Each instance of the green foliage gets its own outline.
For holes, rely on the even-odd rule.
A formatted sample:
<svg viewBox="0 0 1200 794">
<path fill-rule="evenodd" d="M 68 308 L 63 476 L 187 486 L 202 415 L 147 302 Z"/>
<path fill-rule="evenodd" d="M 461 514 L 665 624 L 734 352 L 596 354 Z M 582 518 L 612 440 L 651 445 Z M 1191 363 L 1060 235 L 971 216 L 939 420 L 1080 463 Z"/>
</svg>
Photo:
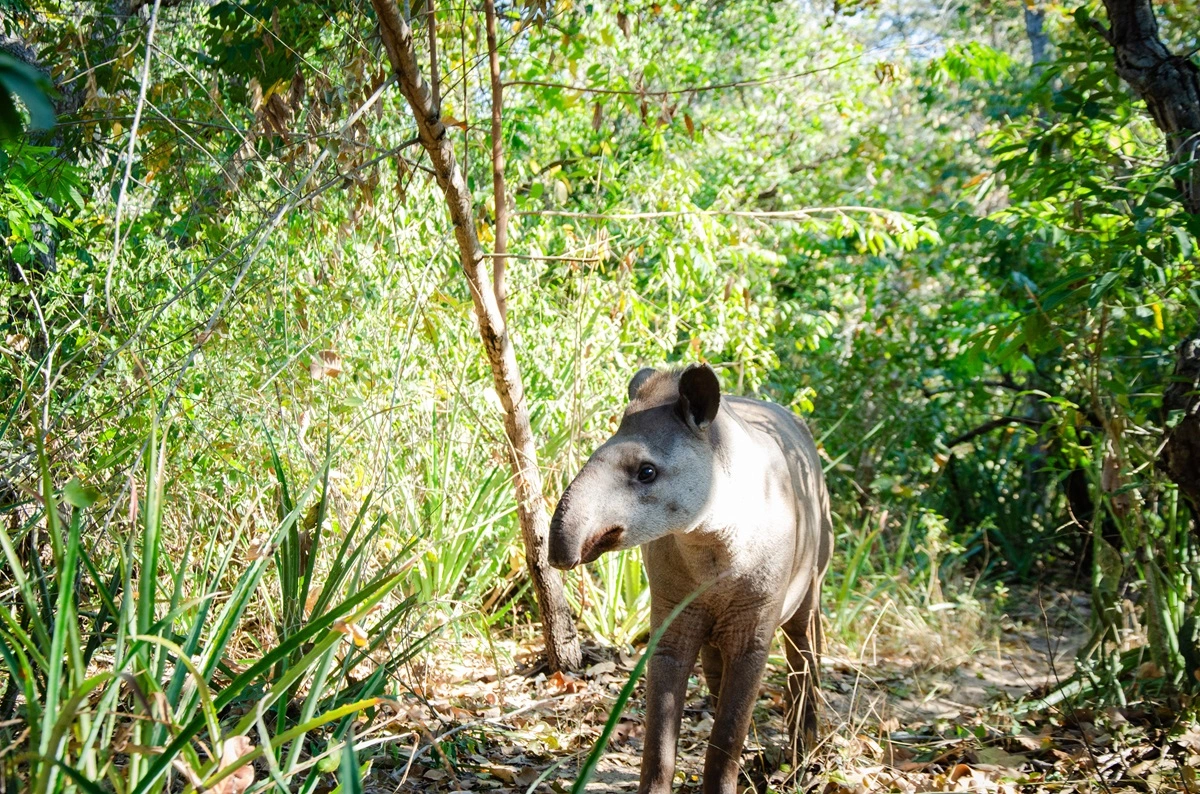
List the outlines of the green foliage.
<svg viewBox="0 0 1200 794">
<path fill-rule="evenodd" d="M 307 769 L 299 763 L 307 736 L 334 724 L 340 734 L 357 713 L 376 708 L 390 672 L 422 648 L 420 639 L 409 643 L 364 681 L 351 676 L 351 670 L 380 647 L 405 619 L 416 602 L 390 595 L 405 577 L 393 564 L 372 570 L 362 550 L 371 537 L 359 531 L 366 504 L 343 538 L 340 553 L 330 562 L 317 554 L 328 494 L 326 478 L 313 518 L 303 512 L 322 480 L 312 479 L 246 558 L 245 526 L 199 547 L 199 559 L 191 559 L 199 538 L 192 535 L 176 560 L 163 556 L 169 503 L 165 440 L 153 434 L 146 441 L 144 480 L 132 479 L 126 540 L 108 548 L 95 533 L 104 509 L 95 510 L 97 495 L 74 479 L 57 495 L 49 462 L 41 455 L 41 501 L 17 506 L 11 516 L 27 516 L 16 532 L 0 529 L 0 544 L 19 599 L 1 612 L 0 650 L 21 700 L 4 697 L 5 723 L 28 725 L 29 731 L 8 738 L 18 750 L 4 770 L 5 779 L 37 793 L 61 790 L 64 772 L 80 785 L 108 780 L 131 792 L 160 791 L 168 786 L 165 774 L 174 769 L 193 785 L 213 783 L 265 754 L 275 775 L 287 779 Z M 246 609 L 260 593 L 276 545 L 276 569 L 287 567 L 286 555 L 303 539 L 312 542 L 296 562 L 307 584 L 320 577 L 306 611 L 275 631 L 275 646 L 241 671 L 226 657 L 245 630 Z M 230 740 L 258 729 L 259 745 L 247 741 L 238 761 L 213 755 Z M 37 557 L 48 539 L 52 567 L 43 572 Z M 284 707 L 296 696 L 302 704 L 298 719 Z M 377 608 L 384 609 L 367 631 L 363 624 Z M 88 672 L 103 658 L 103 672 Z M 275 710 L 273 732 L 265 718 Z"/>
<path fill-rule="evenodd" d="M 19 98 L 29 114 L 29 130 L 47 130 L 55 124 L 55 112 L 49 97 L 53 90 L 48 77 L 31 66 L 18 60 L 7 53 L 0 53 L 0 139 L 8 140 L 17 138 L 26 126 L 23 121 L 15 99 Z"/>
<path fill-rule="evenodd" d="M 789 404 L 814 426 L 834 496 L 838 551 L 829 581 L 831 634 L 853 644 L 878 641 L 871 627 L 974 631 L 979 588 L 1054 575 L 1093 590 L 1096 635 L 1080 676 L 1098 696 L 1118 699 L 1130 662 L 1119 647 L 1139 643 L 1181 688 L 1195 667 L 1196 532 L 1153 462 L 1168 421 L 1159 408 L 1175 345 L 1196 323 L 1200 226 L 1179 209 L 1160 136 L 1116 76 L 1108 47 L 1082 13 L 1046 9 L 1055 60 L 1031 66 L 1019 6 L 953 8 L 918 4 L 897 18 L 868 2 L 841 9 L 741 0 L 656 6 L 523 2 L 500 6 L 506 173 L 512 199 L 509 319 L 547 483 L 547 504 L 619 420 L 628 378 L 639 366 L 708 360 L 727 389 Z M 137 141 L 129 142 L 146 42 L 145 15 L 125 18 L 91 2 L 70 13 L 24 13 L 4 30 L 28 38 L 79 107 L 53 135 L 9 139 L 0 151 L 0 221 L 8 270 L 1 366 L 6 533 L 2 708 L 28 710 L 27 750 L 5 772 L 49 790 L 98 782 L 128 791 L 161 788 L 175 760 L 214 782 L 218 738 L 253 733 L 274 778 L 337 773 L 351 791 L 368 751 L 351 743 L 350 721 L 438 621 L 508 632 L 537 618 L 523 568 L 500 414 L 441 197 L 415 145 L 406 103 L 386 82 L 372 17 L 362 6 L 288 1 L 162 7 Z M 477 9 L 439 5 L 436 21 L 410 3 L 420 48 L 435 23 L 443 113 L 473 195 L 485 247 L 495 239 L 489 142 L 478 131 L 491 106 Z M 649 596 L 636 552 L 609 556 L 568 577 L 567 591 L 591 634 L 620 646 L 643 636 Z M 1178 52 L 1194 49 L 1194 17 L 1186 2 L 1161 11 Z M 352 618 L 375 596 L 388 606 L 359 648 Z M 172 704 L 170 719 L 125 721 L 115 715 L 157 709 L 159 692 Z M 114 739 L 170 752 L 115 759 Z M 128 154 L 134 157 L 119 229 L 113 221 Z M 349 670 L 368 654 L 372 673 L 362 681 Z M 235 651 L 251 666 L 240 674 L 224 659 Z M 72 764 L 45 761 L 61 744 Z M 45 107 L 20 94 L 35 122 Z"/>
</svg>

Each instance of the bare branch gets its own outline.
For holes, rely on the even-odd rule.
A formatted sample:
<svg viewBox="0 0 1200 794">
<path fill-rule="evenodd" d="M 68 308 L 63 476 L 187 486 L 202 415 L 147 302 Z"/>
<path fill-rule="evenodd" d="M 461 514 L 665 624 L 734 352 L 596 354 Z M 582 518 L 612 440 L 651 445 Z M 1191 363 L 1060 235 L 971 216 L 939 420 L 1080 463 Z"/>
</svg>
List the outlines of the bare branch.
<svg viewBox="0 0 1200 794">
<path fill-rule="evenodd" d="M 430 55 L 430 75 L 431 91 L 433 107 L 438 110 L 440 116 L 440 81 L 439 76 L 435 0 L 426 0 L 426 22 Z"/>
<path fill-rule="evenodd" d="M 519 80 L 502 83 L 505 87 L 526 86 L 559 89 L 589 94 L 648 97 L 658 98 L 738 88 L 754 87 L 790 81 L 832 70 L 860 59 L 864 56 L 860 54 L 826 65 L 802 71 L 758 79 L 735 81 L 704 85 L 660 90 L 633 90 L 583 86 L 531 80 Z"/>
<path fill-rule="evenodd" d="M 946 446 L 951 448 L 1002 427 L 1017 424 L 1035 428 L 1043 425 L 1044 421 L 1028 417 L 1014 416 L 1006 416 L 992 420 L 946 442 Z"/>
<path fill-rule="evenodd" d="M 821 207 L 798 210 L 763 211 L 741 210 L 688 210 L 617 213 L 599 213 L 547 210 L 518 211 L 515 216 L 540 216 L 574 218 L 589 220 L 626 221 L 647 220 L 680 217 L 737 217 L 753 219 L 791 221 L 810 220 L 817 216 L 857 213 L 890 217 L 901 217 L 903 213 L 871 207 L 854 205 Z"/>
<path fill-rule="evenodd" d="M 112 280 L 119 258 L 122 241 L 121 232 L 121 216 L 135 157 L 138 130 L 146 98 L 151 63 L 153 55 L 153 39 L 156 27 L 161 0 L 154 0 L 149 23 L 138 97 L 130 129 L 129 142 L 124 172 L 117 198 L 114 216 L 114 229 L 113 250 L 105 278 L 105 305 L 110 320 L 117 320 L 117 314 L 112 295 Z"/>
<path fill-rule="evenodd" d="M 505 181 L 505 162 L 502 131 L 503 88 L 501 83 L 496 31 L 496 16 L 494 0 L 484 0 L 491 92 L 491 123 L 493 194 L 495 209 L 494 253 L 493 266 L 493 287 L 501 317 L 507 317 L 507 289 L 505 277 L 506 270 L 508 211 Z"/>
</svg>

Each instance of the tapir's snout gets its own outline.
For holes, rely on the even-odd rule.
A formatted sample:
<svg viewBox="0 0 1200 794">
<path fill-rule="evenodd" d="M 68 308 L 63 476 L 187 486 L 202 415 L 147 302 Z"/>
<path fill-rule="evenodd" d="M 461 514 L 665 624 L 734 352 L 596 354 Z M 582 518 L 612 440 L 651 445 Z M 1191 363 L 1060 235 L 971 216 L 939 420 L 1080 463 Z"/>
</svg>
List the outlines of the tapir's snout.
<svg viewBox="0 0 1200 794">
<path fill-rule="evenodd" d="M 589 509 L 587 494 L 580 495 L 580 487 L 586 488 L 586 482 L 581 486 L 578 478 L 563 494 L 552 517 L 549 530 L 548 561 L 555 568 L 568 570 L 582 563 L 590 563 L 606 552 L 620 548 L 625 539 L 626 529 L 621 524 L 598 523 L 600 510 Z"/>
</svg>

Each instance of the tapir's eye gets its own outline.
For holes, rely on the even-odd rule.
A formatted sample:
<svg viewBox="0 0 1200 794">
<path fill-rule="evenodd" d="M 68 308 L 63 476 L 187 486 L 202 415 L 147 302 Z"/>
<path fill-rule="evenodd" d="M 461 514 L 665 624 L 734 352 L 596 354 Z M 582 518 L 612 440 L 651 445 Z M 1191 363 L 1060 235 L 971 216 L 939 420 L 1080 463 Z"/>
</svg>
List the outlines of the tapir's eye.
<svg viewBox="0 0 1200 794">
<path fill-rule="evenodd" d="M 646 484 L 653 482 L 656 478 L 658 473 L 654 465 L 647 463 L 640 464 L 637 474 L 637 478 L 639 482 Z"/>
</svg>

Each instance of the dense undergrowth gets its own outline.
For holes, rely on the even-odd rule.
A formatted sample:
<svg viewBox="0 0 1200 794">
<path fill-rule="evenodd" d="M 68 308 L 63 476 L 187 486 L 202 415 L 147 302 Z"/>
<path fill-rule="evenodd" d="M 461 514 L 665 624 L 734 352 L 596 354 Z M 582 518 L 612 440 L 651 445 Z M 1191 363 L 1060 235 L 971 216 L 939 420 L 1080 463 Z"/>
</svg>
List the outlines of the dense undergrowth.
<svg viewBox="0 0 1200 794">
<path fill-rule="evenodd" d="M 441 197 L 421 159 L 406 106 L 386 78 L 369 4 L 313 3 L 16 3 L 0 11 L 6 37 L 25 43 L 56 84 L 59 126 L 4 140 L 0 154 L 5 263 L 0 450 L 0 785 L 9 791 L 242 791 L 251 760 L 265 788 L 356 791 L 377 748 L 409 741 L 389 728 L 400 697 L 418 697 L 410 666 L 439 647 L 536 636 L 537 606 L 526 580 L 500 414 Z M 509 313 L 550 503 L 620 416 L 628 377 L 640 366 L 708 360 L 730 392 L 771 398 L 806 416 L 818 440 L 834 500 L 836 551 L 823 605 L 827 631 L 841 647 L 904 648 L 910 655 L 987 640 L 1014 592 L 1077 588 L 1091 598 L 1090 637 L 1056 697 L 1103 707 L 1150 694 L 1166 702 L 1194 690 L 1200 659 L 1195 600 L 1200 564 L 1194 516 L 1154 460 L 1175 417 L 1161 410 L 1176 347 L 1197 324 L 1199 217 L 1179 208 L 1160 135 L 1118 80 L 1092 8 L 1041 7 L 1052 57 L 1031 65 L 1024 5 L 960 8 L 742 2 L 653 6 L 501 3 L 504 140 L 511 197 Z M 481 240 L 494 241 L 485 45 L 475 7 L 437 7 L 442 106 L 476 198 Z M 607 556 L 567 579 L 568 597 L 587 636 L 624 653 L 648 637 L 648 590 L 636 550 Z M 1186 1 L 1160 9 L 1169 46 L 1195 52 L 1196 6 Z"/>
</svg>

